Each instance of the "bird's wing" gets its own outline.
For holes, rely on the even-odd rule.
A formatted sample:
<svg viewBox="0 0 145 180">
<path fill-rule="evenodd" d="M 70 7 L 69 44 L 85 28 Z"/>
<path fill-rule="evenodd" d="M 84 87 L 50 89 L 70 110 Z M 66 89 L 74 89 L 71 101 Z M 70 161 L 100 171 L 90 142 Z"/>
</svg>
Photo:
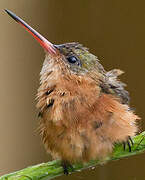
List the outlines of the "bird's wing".
<svg viewBox="0 0 145 180">
<path fill-rule="evenodd" d="M 127 85 L 121 82 L 121 81 L 117 79 L 118 76 L 124 73 L 124 72 L 118 69 L 113 69 L 113 70 L 106 72 L 105 77 L 105 81 L 101 83 L 101 87 L 103 92 L 110 94 L 112 94 L 120 98 L 122 103 L 124 104 L 128 104 L 129 102 L 129 95 L 128 91 L 126 91 L 124 87 Z"/>
</svg>

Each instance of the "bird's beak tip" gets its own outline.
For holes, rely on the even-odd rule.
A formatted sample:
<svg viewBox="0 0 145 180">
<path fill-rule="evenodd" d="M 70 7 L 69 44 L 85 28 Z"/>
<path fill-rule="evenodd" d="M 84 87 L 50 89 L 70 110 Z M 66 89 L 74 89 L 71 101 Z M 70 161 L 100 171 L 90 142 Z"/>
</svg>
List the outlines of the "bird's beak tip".
<svg viewBox="0 0 145 180">
<path fill-rule="evenodd" d="M 8 9 L 4 9 L 5 12 L 9 15 L 17 22 L 20 24 L 33 36 L 46 51 L 51 54 L 56 55 L 58 51 L 52 43 L 50 42 L 35 30 L 24 21 L 19 17 L 9 10 Z"/>
</svg>

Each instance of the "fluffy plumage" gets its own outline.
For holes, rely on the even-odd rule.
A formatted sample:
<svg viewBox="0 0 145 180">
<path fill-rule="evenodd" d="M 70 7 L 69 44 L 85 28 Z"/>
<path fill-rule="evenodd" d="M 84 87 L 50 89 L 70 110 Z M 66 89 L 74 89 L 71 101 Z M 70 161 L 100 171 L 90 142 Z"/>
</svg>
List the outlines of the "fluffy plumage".
<svg viewBox="0 0 145 180">
<path fill-rule="evenodd" d="M 119 70 L 114 70 L 106 72 L 98 60 L 96 56 L 92 55 L 87 49 L 78 44 L 74 44 L 69 43 L 57 47 L 60 53 L 56 58 L 47 54 L 41 72 L 40 87 L 37 94 L 38 102 L 37 106 L 41 113 L 40 128 L 40 132 L 47 151 L 51 153 L 55 157 L 59 157 L 65 162 L 71 163 L 80 161 L 85 162 L 94 159 L 99 159 L 104 157 L 111 153 L 115 142 L 126 142 L 130 136 L 131 137 L 135 135 L 137 131 L 136 120 L 140 118 L 132 112 L 127 104 L 129 100 L 128 93 L 124 88 L 124 84 L 117 80 L 117 76 L 123 72 Z M 67 57 L 72 55 L 80 59 L 81 66 L 67 63 Z"/>
</svg>

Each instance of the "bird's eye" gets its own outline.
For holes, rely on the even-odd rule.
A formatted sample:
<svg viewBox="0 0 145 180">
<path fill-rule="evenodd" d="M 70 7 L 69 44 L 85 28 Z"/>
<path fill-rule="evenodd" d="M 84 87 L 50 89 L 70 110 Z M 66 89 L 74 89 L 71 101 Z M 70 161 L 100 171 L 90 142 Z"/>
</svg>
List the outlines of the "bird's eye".
<svg viewBox="0 0 145 180">
<path fill-rule="evenodd" d="M 78 60 L 75 56 L 70 56 L 68 57 L 67 58 L 68 62 L 72 64 L 74 64 L 79 61 Z"/>
</svg>

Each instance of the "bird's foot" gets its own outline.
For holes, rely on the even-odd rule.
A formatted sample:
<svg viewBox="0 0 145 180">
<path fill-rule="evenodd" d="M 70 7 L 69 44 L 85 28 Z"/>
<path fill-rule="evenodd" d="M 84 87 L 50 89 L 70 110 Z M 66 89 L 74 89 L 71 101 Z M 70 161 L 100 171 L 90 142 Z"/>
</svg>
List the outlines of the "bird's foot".
<svg viewBox="0 0 145 180">
<path fill-rule="evenodd" d="M 68 172 L 69 168 L 70 168 L 72 172 L 74 170 L 72 165 L 67 161 L 62 161 L 62 162 L 61 166 L 62 164 L 64 174 L 67 175 L 69 174 L 69 170 Z"/>
<path fill-rule="evenodd" d="M 126 144 L 128 146 L 129 150 L 130 153 L 131 151 L 131 149 L 134 144 L 133 141 L 130 136 L 129 136 L 126 142 L 123 142 L 123 147 L 125 151 L 126 149 Z"/>
</svg>

